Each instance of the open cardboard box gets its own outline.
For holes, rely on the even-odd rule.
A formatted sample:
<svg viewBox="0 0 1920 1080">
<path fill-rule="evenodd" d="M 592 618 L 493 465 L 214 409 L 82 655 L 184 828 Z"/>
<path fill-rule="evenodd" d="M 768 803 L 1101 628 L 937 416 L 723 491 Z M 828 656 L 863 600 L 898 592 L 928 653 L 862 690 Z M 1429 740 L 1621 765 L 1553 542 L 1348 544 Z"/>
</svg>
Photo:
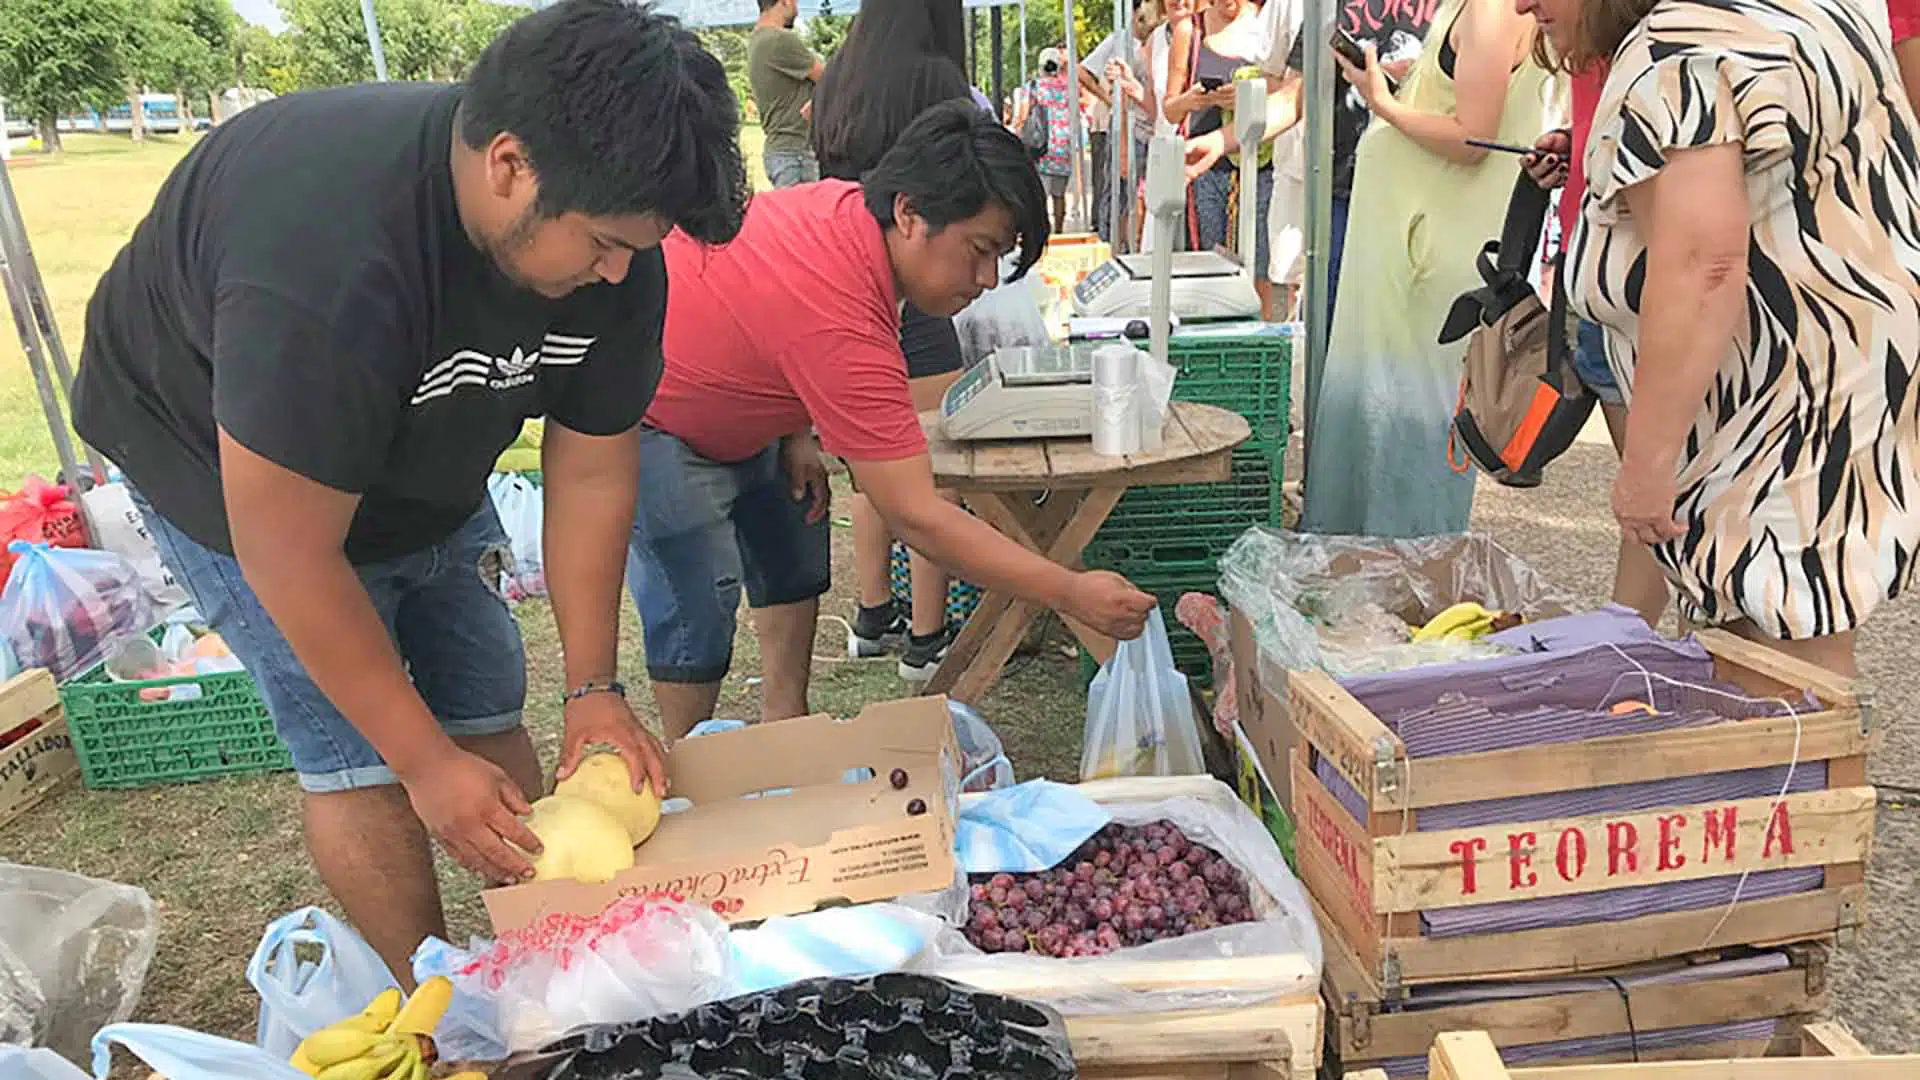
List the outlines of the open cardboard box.
<svg viewBox="0 0 1920 1080">
<path fill-rule="evenodd" d="M 30 809 L 80 771 L 54 680 L 46 669 L 29 669 L 0 685 L 0 824 L 5 824 Z"/>
<path fill-rule="evenodd" d="M 813 715 L 682 740 L 674 745 L 667 759 L 669 795 L 693 805 L 663 817 L 657 830 L 637 851 L 637 864 L 606 884 L 549 880 L 489 890 L 481 894 L 496 934 L 558 915 L 592 915 L 626 895 L 670 895 L 708 907 L 731 923 L 753 921 L 842 903 L 864 903 L 950 887 L 956 879 L 955 810 L 948 793 L 961 761 L 944 697 L 933 697 L 874 704 L 849 720 Z M 872 768 L 874 777 L 861 783 L 844 783 L 848 769 Z M 889 780 L 894 769 L 905 770 L 908 785 L 896 791 Z M 926 813 L 911 816 L 906 808 L 914 799 L 925 801 Z"/>
</svg>

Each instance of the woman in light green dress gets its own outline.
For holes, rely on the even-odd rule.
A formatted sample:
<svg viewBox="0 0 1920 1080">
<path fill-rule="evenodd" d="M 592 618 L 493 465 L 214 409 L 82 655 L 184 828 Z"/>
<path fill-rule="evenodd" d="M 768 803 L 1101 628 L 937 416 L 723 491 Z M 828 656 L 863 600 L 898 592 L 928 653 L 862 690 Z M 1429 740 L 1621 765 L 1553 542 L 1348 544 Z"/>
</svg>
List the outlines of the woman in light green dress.
<svg viewBox="0 0 1920 1080">
<path fill-rule="evenodd" d="M 1520 161 L 1466 145 L 1469 138 L 1530 146 L 1541 132 L 1550 76 L 1531 59 L 1533 24 L 1507 0 L 1443 0 L 1418 63 L 1395 95 L 1370 48 L 1364 70 L 1335 57 L 1376 116 L 1359 143 L 1343 267 L 1324 376 L 1313 420 L 1302 529 L 1320 533 L 1404 537 L 1465 531 L 1471 508 L 1474 478 L 1449 466 L 1448 437 L 1458 394 L 1465 341 L 1444 347 L 1436 342 L 1448 308 L 1459 295 L 1481 285 L 1474 259 L 1487 241 L 1499 235 Z"/>
</svg>

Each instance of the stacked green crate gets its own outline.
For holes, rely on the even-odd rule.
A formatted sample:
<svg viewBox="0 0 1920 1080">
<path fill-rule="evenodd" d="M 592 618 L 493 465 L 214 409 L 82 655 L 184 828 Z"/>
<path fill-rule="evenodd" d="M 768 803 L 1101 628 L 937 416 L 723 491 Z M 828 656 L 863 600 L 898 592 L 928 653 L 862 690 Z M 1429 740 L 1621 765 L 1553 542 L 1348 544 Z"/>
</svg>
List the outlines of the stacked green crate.
<svg viewBox="0 0 1920 1080">
<path fill-rule="evenodd" d="M 1205 679 L 1210 673 L 1210 657 L 1203 643 L 1173 619 L 1174 605 L 1185 592 L 1217 592 L 1219 556 L 1252 524 L 1280 524 L 1291 393 L 1292 336 L 1272 332 L 1237 336 L 1179 335 L 1172 342 L 1168 357 L 1180 371 L 1172 393 L 1176 400 L 1216 405 L 1244 416 L 1252 429 L 1252 438 L 1233 453 L 1230 478 L 1223 483 L 1130 489 L 1085 552 L 1087 567 L 1112 570 L 1159 597 L 1166 613 L 1175 658 L 1184 672 Z"/>
</svg>

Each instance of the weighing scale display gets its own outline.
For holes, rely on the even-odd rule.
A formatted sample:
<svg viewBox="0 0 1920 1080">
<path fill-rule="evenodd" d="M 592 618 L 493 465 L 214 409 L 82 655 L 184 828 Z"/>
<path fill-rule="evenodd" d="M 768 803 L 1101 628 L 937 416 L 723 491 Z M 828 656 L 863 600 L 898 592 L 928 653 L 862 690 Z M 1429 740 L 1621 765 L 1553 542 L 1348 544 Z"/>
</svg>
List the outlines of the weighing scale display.
<svg viewBox="0 0 1920 1080">
<path fill-rule="evenodd" d="M 1052 345 L 1001 348 L 963 375 L 948 390 L 942 401 L 943 426 L 949 438 L 964 440 L 1084 436 L 1091 432 L 1092 356 L 1097 344 L 1081 343 L 1068 346 Z"/>
<path fill-rule="evenodd" d="M 1022 347 L 999 350 L 991 358 L 1006 386 L 1038 386 L 1072 384 L 1090 384 L 1092 380 L 1092 349 L 1084 345 L 1069 347 L 1051 345 L 1038 347 Z"/>
</svg>

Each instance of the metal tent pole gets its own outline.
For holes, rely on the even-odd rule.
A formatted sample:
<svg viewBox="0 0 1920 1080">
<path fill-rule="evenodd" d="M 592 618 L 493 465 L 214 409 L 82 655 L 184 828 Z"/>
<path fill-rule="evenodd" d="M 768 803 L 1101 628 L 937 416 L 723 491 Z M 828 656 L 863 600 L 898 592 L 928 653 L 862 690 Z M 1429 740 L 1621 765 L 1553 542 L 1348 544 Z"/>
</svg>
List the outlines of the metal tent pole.
<svg viewBox="0 0 1920 1080">
<path fill-rule="evenodd" d="M 34 255 L 6 165 L 0 162 L 0 275 L 4 275 L 9 307 L 35 382 L 66 481 L 77 484 L 80 478 L 79 462 L 61 406 L 61 396 L 71 397 L 73 374 Z M 105 482 L 105 464 L 99 455 L 88 446 L 83 450 L 95 482 Z"/>
<path fill-rule="evenodd" d="M 1089 232 L 1093 225 L 1089 196 L 1086 154 L 1086 137 L 1080 108 L 1079 61 L 1071 0 L 1064 0 L 1064 40 L 1066 55 L 1067 106 L 1070 124 L 1070 149 L 1073 172 L 1075 199 L 1085 217 L 1084 223 Z"/>
<path fill-rule="evenodd" d="M 388 81 L 388 70 L 377 17 L 373 0 L 361 0 L 360 4 L 367 38 L 370 49 L 376 77 L 380 81 Z"/>
<path fill-rule="evenodd" d="M 1331 328 L 1329 307 L 1326 303 L 1330 269 L 1333 108 L 1336 83 L 1335 70 L 1328 49 L 1317 45 L 1330 39 L 1337 11 L 1328 0 L 1304 0 L 1301 34 L 1305 35 L 1303 86 L 1305 108 L 1307 169 L 1305 196 L 1306 257 L 1305 276 L 1305 392 L 1302 407 L 1305 468 L 1311 468 L 1315 416 L 1325 368 Z"/>
<path fill-rule="evenodd" d="M 1116 254 L 1128 252 L 1131 246 L 1127 241 L 1130 231 L 1124 227 L 1123 216 L 1130 201 L 1132 187 L 1127 182 L 1127 164 L 1131 141 L 1131 127 L 1127 120 L 1128 102 L 1120 84 L 1116 82 L 1109 86 L 1111 105 L 1109 112 L 1110 237 L 1112 251 Z M 1131 14 L 1126 0 L 1113 0 L 1115 54 L 1113 59 L 1129 64 L 1129 49 L 1132 43 Z M 1105 72 L 1098 74 L 1104 80 Z"/>
<path fill-rule="evenodd" d="M 1028 48 L 1026 0 L 1019 0 L 1019 13 L 1020 23 L 1019 30 L 1020 52 L 1020 76 L 1021 86 L 1025 87 L 1029 79 L 1028 64 L 1029 53 Z"/>
<path fill-rule="evenodd" d="M 1004 109 L 1005 92 L 1004 81 L 1005 72 L 1004 55 L 1003 5 L 997 5 L 990 10 L 990 44 L 992 55 L 991 77 L 992 85 L 992 98 L 996 115 L 1000 115 Z"/>
</svg>

